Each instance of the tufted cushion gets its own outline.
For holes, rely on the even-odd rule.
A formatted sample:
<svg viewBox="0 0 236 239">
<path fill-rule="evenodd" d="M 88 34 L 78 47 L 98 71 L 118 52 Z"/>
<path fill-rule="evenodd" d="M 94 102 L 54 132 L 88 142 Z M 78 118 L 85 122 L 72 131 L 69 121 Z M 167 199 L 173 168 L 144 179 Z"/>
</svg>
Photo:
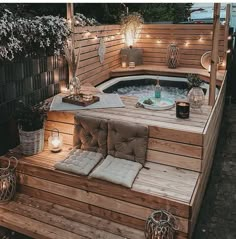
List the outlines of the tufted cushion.
<svg viewBox="0 0 236 239">
<path fill-rule="evenodd" d="M 85 151 L 84 151 L 80 149 L 73 149 L 69 154 L 66 159 L 62 161 L 55 164 L 54 166 L 55 168 L 60 170 L 74 173 L 84 175 L 88 175 L 91 171 L 103 157 L 104 156 L 100 153 Z"/>
<path fill-rule="evenodd" d="M 104 161 L 98 166 L 94 169 L 94 171 L 88 176 L 108 181 L 117 184 L 123 185 L 123 186 L 131 188 L 136 176 L 142 167 L 143 166 L 139 163 L 123 159 L 113 157 L 109 155 L 108 155 Z"/>
<path fill-rule="evenodd" d="M 86 116 L 76 115 L 75 118 L 74 140 L 74 145 L 81 149 L 89 151 L 98 152 L 106 156 L 107 152 L 107 120 L 103 119 L 95 118 Z"/>
<path fill-rule="evenodd" d="M 138 124 L 130 123 L 119 121 L 112 121 L 112 120 L 108 122 L 108 154 L 113 156 L 119 158 L 135 161 L 144 164 L 146 159 L 147 144 L 148 138 L 148 127 Z"/>
</svg>

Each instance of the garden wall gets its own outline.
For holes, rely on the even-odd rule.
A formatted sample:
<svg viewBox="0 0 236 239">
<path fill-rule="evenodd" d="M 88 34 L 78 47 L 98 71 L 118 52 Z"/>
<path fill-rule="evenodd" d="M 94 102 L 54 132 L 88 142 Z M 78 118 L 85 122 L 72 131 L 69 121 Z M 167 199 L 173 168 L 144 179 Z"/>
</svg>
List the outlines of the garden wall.
<svg viewBox="0 0 236 239">
<path fill-rule="evenodd" d="M 185 67 L 202 68 L 200 63 L 201 57 L 206 51 L 211 51 L 212 46 L 213 26 L 212 24 L 143 24 L 141 32 L 136 42 L 135 47 L 142 48 L 144 52 L 144 64 L 166 65 L 166 61 L 167 49 L 168 45 L 173 42 L 177 43 L 180 50 L 180 66 Z M 226 38 L 225 44 L 224 41 L 224 36 L 225 26 L 221 25 L 220 29 L 219 46 L 219 56 L 224 58 L 224 45 L 228 43 Z"/>
<path fill-rule="evenodd" d="M 35 104 L 52 96 L 60 92 L 60 84 L 66 82 L 68 73 L 67 65 L 63 57 L 44 57 L 37 59 L 20 59 L 16 62 L 8 62 L 10 61 L 1 62 L 0 67 L 0 143 L 0 155 L 4 153 L 9 148 L 15 145 L 16 136 L 15 135 L 15 125 L 11 120 L 15 110 L 17 101 L 22 100 L 28 104 Z"/>
</svg>

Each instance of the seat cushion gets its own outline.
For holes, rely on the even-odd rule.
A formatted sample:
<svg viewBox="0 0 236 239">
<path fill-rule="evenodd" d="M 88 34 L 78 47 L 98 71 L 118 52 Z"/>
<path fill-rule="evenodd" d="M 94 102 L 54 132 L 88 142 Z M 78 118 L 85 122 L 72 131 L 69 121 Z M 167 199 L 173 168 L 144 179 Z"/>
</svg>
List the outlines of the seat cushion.
<svg viewBox="0 0 236 239">
<path fill-rule="evenodd" d="M 108 146 L 108 154 L 114 157 L 121 158 L 138 162 L 144 164 L 146 159 L 146 155 L 148 139 L 148 127 L 143 125 L 138 124 L 119 121 L 110 120 L 108 123 L 108 138 L 107 142 Z"/>
<path fill-rule="evenodd" d="M 131 188 L 134 181 L 138 173 L 142 167 L 140 163 L 127 160 L 113 157 L 109 155 L 108 155 L 102 163 L 95 168 L 89 176 L 92 177 L 107 181 L 127 187 Z"/>
<path fill-rule="evenodd" d="M 101 153 L 105 157 L 107 154 L 107 120 L 105 119 L 101 119 L 92 117 L 77 115 L 75 117 L 74 139 L 74 146 L 78 146 L 78 148 L 89 151 L 97 152 Z"/>
<path fill-rule="evenodd" d="M 99 162 L 103 157 L 101 153 L 85 151 L 80 149 L 73 149 L 69 154 L 66 159 L 62 161 L 55 164 L 54 166 L 55 168 L 60 170 L 74 173 L 82 175 L 88 175 L 92 170 Z"/>
</svg>

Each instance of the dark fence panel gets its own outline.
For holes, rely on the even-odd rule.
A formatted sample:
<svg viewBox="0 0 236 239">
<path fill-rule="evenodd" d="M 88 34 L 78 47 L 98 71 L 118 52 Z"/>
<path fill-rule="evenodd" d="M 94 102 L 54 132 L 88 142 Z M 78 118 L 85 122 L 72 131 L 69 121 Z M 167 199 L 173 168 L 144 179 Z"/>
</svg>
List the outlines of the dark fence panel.
<svg viewBox="0 0 236 239">
<path fill-rule="evenodd" d="M 36 104 L 60 92 L 60 85 L 64 85 L 68 80 L 68 68 L 65 59 L 62 57 L 52 56 L 50 57 L 43 57 L 36 59 L 23 59 L 17 62 L 0 62 L 0 155 L 4 154 L 8 149 L 14 147 L 17 143 L 17 139 L 15 123 L 13 117 L 17 101 L 21 100 L 28 104 Z"/>
</svg>

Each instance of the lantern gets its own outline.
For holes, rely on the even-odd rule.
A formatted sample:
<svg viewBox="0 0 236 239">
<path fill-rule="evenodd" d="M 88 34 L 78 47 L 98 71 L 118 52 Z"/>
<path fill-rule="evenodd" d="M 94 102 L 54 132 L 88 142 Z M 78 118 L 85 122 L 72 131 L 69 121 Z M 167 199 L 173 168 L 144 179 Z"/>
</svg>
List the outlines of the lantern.
<svg viewBox="0 0 236 239">
<path fill-rule="evenodd" d="M 18 162 L 16 158 L 14 157 L 12 157 L 10 158 L 15 160 L 15 165 L 12 169 L 10 166 L 11 162 L 9 158 L 8 161 L 8 166 L 5 168 L 0 168 L 0 203 L 2 203 L 10 201 L 13 197 L 16 191 L 16 175 L 15 170 L 17 166 Z"/>
<path fill-rule="evenodd" d="M 62 149 L 63 143 L 63 137 L 59 134 L 59 130 L 55 128 L 54 128 L 51 133 L 51 135 L 48 139 L 48 146 L 49 150 L 51 150 L 53 152 L 58 152 Z"/>
<path fill-rule="evenodd" d="M 169 45 L 167 49 L 167 62 L 168 68 L 176 68 L 179 62 L 179 49 L 176 44 L 173 43 Z"/>
</svg>

